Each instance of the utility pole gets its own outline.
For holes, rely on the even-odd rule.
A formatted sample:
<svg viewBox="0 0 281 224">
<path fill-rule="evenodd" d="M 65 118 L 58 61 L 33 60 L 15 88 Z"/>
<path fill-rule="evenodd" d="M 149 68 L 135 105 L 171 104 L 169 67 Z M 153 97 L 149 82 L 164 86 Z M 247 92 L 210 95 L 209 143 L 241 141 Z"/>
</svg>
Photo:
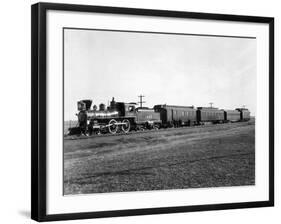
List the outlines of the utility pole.
<svg viewBox="0 0 281 224">
<path fill-rule="evenodd" d="M 141 98 L 139 99 L 141 100 L 137 103 L 140 103 L 140 107 L 142 108 L 144 102 L 145 104 L 145 101 L 143 101 L 143 98 L 146 96 L 143 95 L 141 95 L 137 97 Z"/>
<path fill-rule="evenodd" d="M 209 103 L 211 108 L 212 108 L 212 107 L 214 103 L 212 102 Z"/>
</svg>

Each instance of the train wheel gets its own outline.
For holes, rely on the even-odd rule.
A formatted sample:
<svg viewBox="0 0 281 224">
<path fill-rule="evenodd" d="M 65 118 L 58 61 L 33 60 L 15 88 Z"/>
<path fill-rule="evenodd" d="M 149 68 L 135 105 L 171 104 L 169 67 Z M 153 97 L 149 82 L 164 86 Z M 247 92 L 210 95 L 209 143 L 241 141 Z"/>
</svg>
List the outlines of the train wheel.
<svg viewBox="0 0 281 224">
<path fill-rule="evenodd" d="M 159 129 L 159 125 L 154 125 L 153 128 L 154 130 L 158 130 Z"/>
<path fill-rule="evenodd" d="M 130 121 L 127 119 L 125 119 L 121 122 L 124 123 L 121 127 L 123 132 L 126 133 L 128 133 L 130 130 L 131 124 L 130 126 Z"/>
<path fill-rule="evenodd" d="M 101 133 L 101 129 L 94 129 L 93 132 L 95 135 L 100 135 Z"/>
<path fill-rule="evenodd" d="M 111 134 L 116 134 L 118 130 L 118 127 L 116 123 L 118 122 L 114 119 L 111 119 L 109 122 L 109 124 L 108 129 Z"/>
</svg>

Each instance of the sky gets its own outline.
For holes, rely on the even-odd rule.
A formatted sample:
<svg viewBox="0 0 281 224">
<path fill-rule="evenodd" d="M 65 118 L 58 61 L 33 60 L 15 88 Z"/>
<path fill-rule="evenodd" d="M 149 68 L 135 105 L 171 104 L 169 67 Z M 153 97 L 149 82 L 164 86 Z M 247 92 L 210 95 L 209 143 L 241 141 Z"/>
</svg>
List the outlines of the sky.
<svg viewBox="0 0 281 224">
<path fill-rule="evenodd" d="M 256 109 L 256 39 L 227 37 L 168 34 L 127 32 L 92 30 L 64 29 L 64 114 L 65 120 L 76 119 L 77 107 L 77 100 L 92 99 L 94 104 L 98 106 L 101 102 L 106 104 L 114 97 L 117 102 L 138 102 L 140 93 L 144 95 L 145 106 L 152 107 L 157 104 L 166 104 L 186 106 L 193 105 L 197 107 L 202 106 L 209 106 L 210 102 L 214 102 L 213 106 L 223 109 L 233 109 L 246 105 L 254 116 Z"/>
</svg>

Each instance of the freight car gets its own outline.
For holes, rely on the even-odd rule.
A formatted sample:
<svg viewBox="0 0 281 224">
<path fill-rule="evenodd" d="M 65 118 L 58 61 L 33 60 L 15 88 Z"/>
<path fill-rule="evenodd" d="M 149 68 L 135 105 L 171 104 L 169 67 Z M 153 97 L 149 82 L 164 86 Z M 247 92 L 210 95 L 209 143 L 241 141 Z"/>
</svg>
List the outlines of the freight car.
<svg viewBox="0 0 281 224">
<path fill-rule="evenodd" d="M 218 108 L 210 107 L 198 107 L 197 110 L 197 124 L 214 123 L 223 123 L 224 121 L 224 110 L 219 110 Z"/>
<path fill-rule="evenodd" d="M 177 106 L 169 105 L 163 104 L 165 105 L 155 105 L 154 108 L 155 111 L 160 113 L 160 118 L 162 122 L 162 126 L 165 127 L 172 127 L 187 126 L 194 125 L 196 122 L 196 108 L 195 110 L 193 106 Z"/>
</svg>

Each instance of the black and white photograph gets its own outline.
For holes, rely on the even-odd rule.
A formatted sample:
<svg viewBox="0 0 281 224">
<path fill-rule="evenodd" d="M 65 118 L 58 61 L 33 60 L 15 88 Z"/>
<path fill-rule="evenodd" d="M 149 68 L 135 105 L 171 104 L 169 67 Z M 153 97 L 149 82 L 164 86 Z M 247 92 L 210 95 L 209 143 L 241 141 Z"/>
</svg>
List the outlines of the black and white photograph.
<svg viewBox="0 0 281 224">
<path fill-rule="evenodd" d="M 226 36 L 189 33 L 174 33 L 97 29 L 87 29 L 76 27 L 63 27 L 63 34 L 63 195 L 69 195 L 145 191 L 156 191 L 185 189 L 248 186 L 255 185 L 255 122 L 257 107 L 257 39 L 251 36 Z"/>
<path fill-rule="evenodd" d="M 32 4 L 31 72 L 32 76 L 31 121 L 31 218 L 37 221 L 47 221 L 160 214 L 274 206 L 274 18 L 249 15 L 209 13 L 141 8 L 111 7 L 105 6 L 49 3 Z"/>
</svg>

